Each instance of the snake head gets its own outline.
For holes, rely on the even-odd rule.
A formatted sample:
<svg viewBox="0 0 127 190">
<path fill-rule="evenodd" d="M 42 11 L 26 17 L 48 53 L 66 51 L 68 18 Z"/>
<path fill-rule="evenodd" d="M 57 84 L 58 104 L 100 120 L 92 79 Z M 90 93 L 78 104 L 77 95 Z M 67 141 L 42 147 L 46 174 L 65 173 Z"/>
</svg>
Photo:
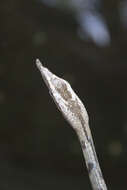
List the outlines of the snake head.
<svg viewBox="0 0 127 190">
<path fill-rule="evenodd" d="M 36 62 L 36 64 L 41 73 L 43 79 L 47 86 L 49 90 L 49 92 L 57 106 L 59 110 L 60 110 L 64 117 L 70 124 L 75 130 L 77 130 L 82 127 L 82 125 L 81 121 L 84 120 L 88 125 L 88 115 L 86 110 L 83 104 L 76 94 L 72 89 L 69 83 L 63 79 L 59 77 L 58 77 L 47 69 L 46 67 L 42 66 L 41 62 L 37 59 Z"/>
</svg>

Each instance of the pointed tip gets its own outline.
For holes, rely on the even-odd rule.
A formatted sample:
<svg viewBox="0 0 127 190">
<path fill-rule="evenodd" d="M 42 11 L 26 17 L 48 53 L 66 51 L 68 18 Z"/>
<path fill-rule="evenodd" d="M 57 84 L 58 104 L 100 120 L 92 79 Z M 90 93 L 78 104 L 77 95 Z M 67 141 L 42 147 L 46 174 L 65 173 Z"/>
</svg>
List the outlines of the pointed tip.
<svg viewBox="0 0 127 190">
<path fill-rule="evenodd" d="M 39 70 L 41 73 L 42 77 L 46 83 L 47 85 L 48 83 L 49 78 L 50 78 L 54 75 L 45 67 L 44 67 L 39 59 L 36 59 L 36 65 Z"/>
<path fill-rule="evenodd" d="M 36 65 L 39 70 L 41 69 L 42 65 L 39 59 L 36 59 Z"/>
<path fill-rule="evenodd" d="M 36 60 L 36 64 L 41 61 L 37 58 Z"/>
</svg>

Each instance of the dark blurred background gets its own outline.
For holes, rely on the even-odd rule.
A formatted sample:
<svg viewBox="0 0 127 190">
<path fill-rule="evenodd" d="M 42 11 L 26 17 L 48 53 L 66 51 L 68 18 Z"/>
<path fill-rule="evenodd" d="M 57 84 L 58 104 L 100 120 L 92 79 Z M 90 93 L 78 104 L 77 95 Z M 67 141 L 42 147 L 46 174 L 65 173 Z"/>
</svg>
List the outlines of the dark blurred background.
<svg viewBox="0 0 127 190">
<path fill-rule="evenodd" d="M 1 0 L 0 3 L 0 104 L 0 190 L 32 190 L 49 189 L 74 190 L 91 189 L 87 171 L 80 146 L 76 135 L 69 125 L 62 117 L 51 98 L 38 70 L 35 65 L 36 58 L 39 58 L 51 71 L 69 81 L 73 88 L 84 103 L 88 111 L 90 119 L 90 124 L 100 163 L 108 188 L 114 190 L 127 190 L 127 0 L 108 1 L 106 0 L 14 0 Z"/>
</svg>

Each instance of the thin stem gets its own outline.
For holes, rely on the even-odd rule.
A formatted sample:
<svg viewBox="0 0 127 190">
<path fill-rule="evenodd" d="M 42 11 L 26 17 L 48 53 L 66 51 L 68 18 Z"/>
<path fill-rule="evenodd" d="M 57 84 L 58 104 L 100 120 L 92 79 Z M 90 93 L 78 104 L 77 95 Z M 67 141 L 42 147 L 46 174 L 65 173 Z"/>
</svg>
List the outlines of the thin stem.
<svg viewBox="0 0 127 190">
<path fill-rule="evenodd" d="M 42 66 L 41 62 L 37 59 L 36 64 L 41 73 L 42 77 L 48 88 L 51 96 L 54 100 L 58 108 L 61 112 L 66 120 L 69 122 L 72 127 L 76 132 L 78 136 L 82 149 L 86 164 L 88 170 L 89 176 L 93 190 L 107 190 L 107 189 L 99 164 L 95 150 L 95 149 L 91 133 L 89 126 L 89 120 L 87 112 L 83 104 L 76 94 L 72 89 L 69 83 L 61 78 L 58 77 L 52 73 L 46 68 Z"/>
</svg>

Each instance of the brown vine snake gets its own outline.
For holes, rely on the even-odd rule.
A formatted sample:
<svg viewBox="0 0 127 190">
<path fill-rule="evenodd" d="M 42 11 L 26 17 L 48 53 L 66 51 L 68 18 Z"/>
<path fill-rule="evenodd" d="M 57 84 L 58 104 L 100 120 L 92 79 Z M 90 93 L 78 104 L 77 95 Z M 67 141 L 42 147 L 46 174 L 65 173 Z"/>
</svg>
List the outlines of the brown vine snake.
<svg viewBox="0 0 127 190">
<path fill-rule="evenodd" d="M 58 108 L 61 112 L 66 120 L 69 122 L 72 127 L 76 132 L 80 141 L 82 149 L 86 164 L 88 170 L 89 176 L 93 190 L 107 190 L 107 189 L 99 164 L 95 150 L 93 141 L 91 133 L 89 126 L 89 120 L 87 112 L 82 102 L 81 101 L 72 89 L 69 83 L 61 78 L 60 78 L 55 75 L 42 65 L 40 61 L 37 58 L 36 63 L 36 64 L 41 73 L 42 77 L 48 88 L 51 96 L 56 104 Z"/>
</svg>

